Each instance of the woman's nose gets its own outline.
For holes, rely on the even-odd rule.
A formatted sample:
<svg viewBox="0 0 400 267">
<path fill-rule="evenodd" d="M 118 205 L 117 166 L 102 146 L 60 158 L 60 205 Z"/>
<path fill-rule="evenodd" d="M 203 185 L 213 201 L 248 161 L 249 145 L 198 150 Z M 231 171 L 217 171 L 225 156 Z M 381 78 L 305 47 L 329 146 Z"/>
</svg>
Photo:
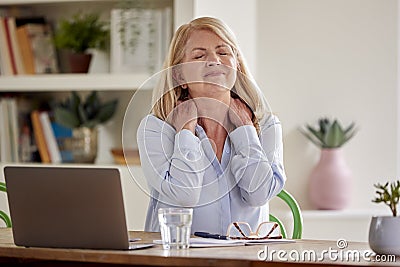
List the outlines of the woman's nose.
<svg viewBox="0 0 400 267">
<path fill-rule="evenodd" d="M 219 57 L 214 53 L 210 53 L 207 58 L 207 66 L 211 66 L 220 65 L 221 63 Z"/>
</svg>

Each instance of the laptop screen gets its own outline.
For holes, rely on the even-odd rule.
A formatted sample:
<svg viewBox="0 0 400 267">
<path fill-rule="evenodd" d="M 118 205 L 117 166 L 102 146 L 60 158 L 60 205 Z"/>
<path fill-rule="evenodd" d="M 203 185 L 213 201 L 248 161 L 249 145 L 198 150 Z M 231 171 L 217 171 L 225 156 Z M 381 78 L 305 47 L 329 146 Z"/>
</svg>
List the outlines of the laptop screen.
<svg viewBox="0 0 400 267">
<path fill-rule="evenodd" d="M 38 247 L 79 248 L 102 249 L 128 249 L 129 245 L 119 170 L 115 168 L 104 168 L 40 166 L 8 166 L 3 169 L 8 193 L 8 199 L 13 229 L 14 241 L 16 245 Z"/>
</svg>

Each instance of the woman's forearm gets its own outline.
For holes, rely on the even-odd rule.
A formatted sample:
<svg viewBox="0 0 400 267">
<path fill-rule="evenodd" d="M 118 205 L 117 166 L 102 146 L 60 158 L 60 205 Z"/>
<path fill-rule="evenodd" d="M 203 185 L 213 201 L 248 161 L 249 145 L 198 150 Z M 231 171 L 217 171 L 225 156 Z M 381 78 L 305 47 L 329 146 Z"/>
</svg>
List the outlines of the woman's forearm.
<svg viewBox="0 0 400 267">
<path fill-rule="evenodd" d="M 244 126 L 237 129 L 229 135 L 234 146 L 236 154 L 232 159 L 231 168 L 242 195 L 242 200 L 252 206 L 262 206 L 268 201 L 282 190 L 286 180 L 282 160 L 282 149 L 280 125 L 274 125 L 261 133 L 261 140 L 264 136 L 263 146 L 253 126 Z"/>
<path fill-rule="evenodd" d="M 141 160 L 141 164 L 149 185 L 159 192 L 161 198 L 169 204 L 183 206 L 192 206 L 196 205 L 199 199 L 204 173 L 204 154 L 201 150 L 200 141 L 189 130 L 184 130 L 176 134 L 173 128 L 165 125 L 151 117 L 147 122 L 142 122 L 138 131 L 138 142 Z"/>
</svg>

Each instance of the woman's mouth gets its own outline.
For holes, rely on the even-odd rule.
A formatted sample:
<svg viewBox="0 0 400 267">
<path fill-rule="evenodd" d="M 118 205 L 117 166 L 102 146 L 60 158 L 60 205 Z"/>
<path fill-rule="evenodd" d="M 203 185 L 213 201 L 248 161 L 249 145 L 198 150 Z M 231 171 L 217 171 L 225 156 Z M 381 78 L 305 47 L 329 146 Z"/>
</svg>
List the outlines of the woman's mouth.
<svg viewBox="0 0 400 267">
<path fill-rule="evenodd" d="M 225 75 L 225 73 L 221 71 L 210 71 L 212 72 L 208 72 L 203 76 L 206 77 L 213 77 L 223 75 Z"/>
</svg>

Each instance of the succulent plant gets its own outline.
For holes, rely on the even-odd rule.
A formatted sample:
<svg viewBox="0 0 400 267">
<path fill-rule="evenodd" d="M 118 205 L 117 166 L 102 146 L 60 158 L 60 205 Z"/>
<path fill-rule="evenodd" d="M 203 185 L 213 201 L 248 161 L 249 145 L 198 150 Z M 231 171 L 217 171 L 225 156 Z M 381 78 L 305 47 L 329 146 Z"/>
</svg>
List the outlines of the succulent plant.
<svg viewBox="0 0 400 267">
<path fill-rule="evenodd" d="M 397 181 L 390 183 L 390 189 L 389 186 L 389 182 L 385 183 L 387 184 L 381 185 L 380 183 L 374 184 L 374 187 L 377 188 L 377 192 L 376 190 L 377 197 L 371 201 L 375 203 L 380 203 L 382 202 L 387 205 L 391 209 L 393 216 L 397 216 L 397 207 L 399 203 L 400 197 L 400 182 L 398 179 Z"/>
<path fill-rule="evenodd" d="M 299 129 L 310 141 L 316 145 L 321 148 L 337 148 L 342 146 L 354 136 L 356 132 L 354 123 L 351 123 L 347 128 L 343 128 L 338 120 L 334 119 L 333 123 L 327 118 L 320 118 L 318 121 L 318 128 L 315 128 L 307 124 L 304 129 Z"/>
<path fill-rule="evenodd" d="M 105 103 L 101 103 L 96 91 L 91 92 L 91 94 L 83 101 L 77 93 L 73 91 L 70 97 L 63 102 L 56 104 L 53 108 L 55 121 L 60 124 L 64 126 L 69 128 L 73 128 L 84 127 L 93 128 L 99 124 L 103 123 L 110 119 L 115 112 L 118 102 L 118 100 L 109 101 Z"/>
</svg>

